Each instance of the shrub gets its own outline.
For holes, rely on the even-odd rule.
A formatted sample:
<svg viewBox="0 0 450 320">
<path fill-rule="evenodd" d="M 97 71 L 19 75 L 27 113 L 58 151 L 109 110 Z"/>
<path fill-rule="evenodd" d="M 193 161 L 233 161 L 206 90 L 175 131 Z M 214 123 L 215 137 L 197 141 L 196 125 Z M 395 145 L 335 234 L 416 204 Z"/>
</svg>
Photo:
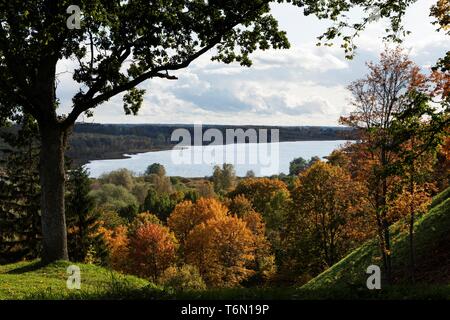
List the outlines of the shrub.
<svg viewBox="0 0 450 320">
<path fill-rule="evenodd" d="M 206 285 L 204 281 L 199 272 L 198 268 L 192 265 L 185 264 L 180 267 L 170 267 L 165 270 L 159 278 L 158 283 L 166 287 L 170 287 L 179 291 L 204 290 L 206 289 Z"/>
</svg>

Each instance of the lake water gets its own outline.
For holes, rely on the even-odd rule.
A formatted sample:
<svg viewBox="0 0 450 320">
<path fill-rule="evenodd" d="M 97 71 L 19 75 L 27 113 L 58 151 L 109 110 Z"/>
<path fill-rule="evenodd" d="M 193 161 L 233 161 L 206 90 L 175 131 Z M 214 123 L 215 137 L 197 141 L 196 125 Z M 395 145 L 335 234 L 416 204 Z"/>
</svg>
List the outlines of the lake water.
<svg viewBox="0 0 450 320">
<path fill-rule="evenodd" d="M 139 175 L 144 173 L 147 167 L 154 162 L 164 165 L 168 176 L 179 176 L 189 178 L 211 176 L 215 165 L 220 165 L 224 163 L 233 163 L 237 176 L 245 176 L 250 169 L 258 176 L 268 176 L 283 173 L 289 173 L 289 163 L 294 159 L 300 157 L 307 159 L 316 156 L 322 158 L 328 155 L 335 149 L 348 141 L 340 141 L 307 141 L 253 144 L 238 144 L 206 146 L 192 146 L 176 150 L 159 151 L 128 155 L 126 159 L 102 160 L 94 160 L 84 166 L 89 170 L 91 177 L 97 178 L 101 175 L 122 168 L 128 169 Z"/>
</svg>

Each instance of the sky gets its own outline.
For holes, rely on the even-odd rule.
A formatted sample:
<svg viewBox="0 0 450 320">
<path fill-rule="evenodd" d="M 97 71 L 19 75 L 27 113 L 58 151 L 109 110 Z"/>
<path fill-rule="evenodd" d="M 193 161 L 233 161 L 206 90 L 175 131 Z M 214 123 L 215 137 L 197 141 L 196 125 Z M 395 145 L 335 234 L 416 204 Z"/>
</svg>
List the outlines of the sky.
<svg viewBox="0 0 450 320">
<path fill-rule="evenodd" d="M 354 60 L 346 60 L 344 52 L 338 45 L 331 47 L 316 47 L 317 37 L 325 31 L 329 23 L 312 17 L 305 17 L 300 9 L 286 4 L 277 4 L 272 6 L 272 13 L 279 20 L 280 29 L 285 30 L 291 43 L 291 48 L 287 50 L 273 50 L 256 52 L 252 55 L 253 65 L 250 69 L 236 64 L 228 65 L 210 61 L 211 54 L 205 55 L 196 61 L 188 68 L 174 73 L 180 79 L 176 81 L 157 79 L 147 80 L 141 87 L 147 89 L 143 105 L 138 116 L 126 116 L 123 111 L 122 96 L 118 96 L 96 108 L 92 118 L 80 117 L 78 121 L 102 123 L 164 123 L 168 124 L 193 123 L 241 125 L 285 125 L 308 126 L 312 125 L 337 126 L 339 117 L 353 111 L 350 102 L 351 97 L 346 88 L 351 82 L 363 77 L 367 71 L 365 61 L 377 61 L 379 54 L 384 48 L 383 37 L 387 22 L 379 21 L 370 25 L 355 42 L 358 47 Z M 429 9 L 435 0 L 420 0 L 408 9 L 405 19 L 405 28 L 412 32 L 404 41 L 403 46 L 413 60 L 426 71 L 450 48 L 450 38 L 443 33 L 436 32 L 429 16 Z M 58 66 L 58 82 L 57 94 L 61 102 L 60 114 L 64 114 L 70 111 L 71 99 L 78 89 L 77 84 L 71 79 L 70 62 L 62 62 Z"/>
</svg>

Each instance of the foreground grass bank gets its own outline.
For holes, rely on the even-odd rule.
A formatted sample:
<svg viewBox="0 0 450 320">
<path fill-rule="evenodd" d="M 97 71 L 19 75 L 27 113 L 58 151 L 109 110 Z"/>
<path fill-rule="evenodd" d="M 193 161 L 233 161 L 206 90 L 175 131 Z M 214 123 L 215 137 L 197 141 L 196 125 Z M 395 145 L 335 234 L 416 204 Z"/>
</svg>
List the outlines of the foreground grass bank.
<svg viewBox="0 0 450 320">
<path fill-rule="evenodd" d="M 90 299 L 103 298 L 120 299 L 124 293 L 130 293 L 144 288 L 158 290 L 158 287 L 154 286 L 147 281 L 133 276 L 125 276 L 98 266 L 82 264 L 75 264 L 80 267 L 81 277 L 81 290 L 71 290 L 67 289 L 67 280 L 69 276 L 67 269 L 71 264 L 70 262 L 62 261 L 45 266 L 41 265 L 39 261 L 33 261 L 31 262 L 23 262 L 0 266 L 0 299 Z"/>
</svg>

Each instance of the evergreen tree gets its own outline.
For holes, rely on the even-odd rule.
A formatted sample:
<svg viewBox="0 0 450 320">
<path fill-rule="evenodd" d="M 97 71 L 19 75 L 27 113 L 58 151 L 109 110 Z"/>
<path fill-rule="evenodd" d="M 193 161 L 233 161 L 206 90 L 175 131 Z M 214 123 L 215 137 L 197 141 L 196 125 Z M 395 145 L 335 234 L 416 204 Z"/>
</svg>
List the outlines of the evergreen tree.
<svg viewBox="0 0 450 320">
<path fill-rule="evenodd" d="M 66 197 L 67 205 L 68 246 L 70 260 L 84 262 L 89 255 L 91 262 L 93 254 L 96 262 L 104 262 L 107 255 L 106 248 L 102 235 L 98 233 L 99 221 L 99 213 L 94 210 L 94 199 L 89 195 L 90 189 L 90 180 L 87 172 L 84 168 L 80 167 L 69 171 L 67 188 L 68 192 Z"/>
</svg>

